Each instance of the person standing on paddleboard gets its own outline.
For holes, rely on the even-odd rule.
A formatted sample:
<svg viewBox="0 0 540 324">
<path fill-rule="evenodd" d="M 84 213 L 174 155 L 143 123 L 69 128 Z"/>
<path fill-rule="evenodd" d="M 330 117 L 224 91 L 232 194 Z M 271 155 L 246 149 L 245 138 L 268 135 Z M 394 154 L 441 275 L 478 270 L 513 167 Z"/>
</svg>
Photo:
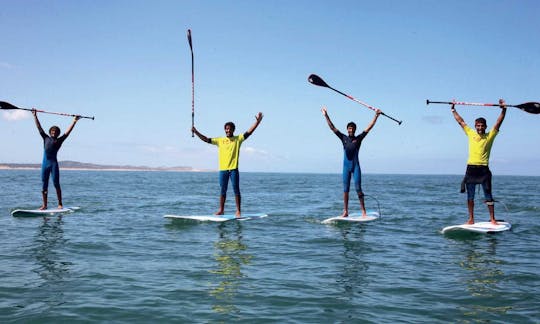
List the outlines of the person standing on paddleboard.
<svg viewBox="0 0 540 324">
<path fill-rule="evenodd" d="M 239 160 L 240 147 L 243 141 L 247 139 L 255 130 L 262 120 L 263 116 L 261 111 L 255 116 L 256 121 L 246 132 L 238 136 L 234 136 L 235 126 L 234 122 L 228 122 L 224 125 L 224 129 L 226 137 L 210 138 L 202 134 L 193 125 L 192 132 L 198 136 L 203 141 L 218 146 L 219 170 L 219 182 L 221 190 L 219 208 L 215 215 L 224 215 L 224 210 L 229 179 L 231 180 L 232 185 L 235 196 L 236 206 L 236 217 L 241 217 L 241 198 L 239 180 L 239 172 L 238 168 Z"/>
<path fill-rule="evenodd" d="M 506 107 L 504 99 L 500 99 L 499 102 L 501 112 L 495 124 L 491 130 L 486 133 L 487 125 L 486 119 L 481 117 L 475 120 L 475 130 L 469 127 L 455 109 L 455 104 L 452 104 L 451 109 L 453 115 L 455 119 L 465 132 L 468 138 L 469 150 L 466 173 L 461 186 L 461 193 L 467 191 L 467 202 L 469 217 L 467 224 L 474 224 L 474 201 L 476 185 L 481 183 L 483 190 L 486 204 L 488 208 L 491 224 L 497 224 L 495 217 L 494 206 L 494 201 L 492 195 L 492 174 L 489 168 L 489 163 L 490 153 L 494 140 L 498 133 L 506 114 Z"/>
<path fill-rule="evenodd" d="M 36 110 L 32 111 L 37 128 L 44 142 L 44 152 L 41 171 L 42 185 L 42 191 L 43 205 L 39 208 L 44 211 L 48 206 L 48 192 L 49 178 L 52 173 L 53 183 L 56 190 L 58 201 L 58 208 L 61 209 L 63 208 L 59 169 L 57 158 L 57 154 L 61 146 L 73 129 L 76 123 L 80 118 L 80 116 L 75 116 L 72 123 L 64 134 L 60 136 L 61 132 L 59 126 L 52 126 L 49 130 L 49 136 L 44 132 L 37 116 Z"/>
<path fill-rule="evenodd" d="M 364 202 L 364 194 L 361 185 L 361 172 L 358 155 L 362 140 L 374 126 L 382 110 L 377 109 L 374 118 L 362 133 L 356 136 L 356 124 L 350 121 L 347 125 L 347 135 L 340 132 L 333 124 L 328 114 L 325 106 L 321 110 L 330 128 L 342 142 L 344 150 L 343 169 L 342 173 L 343 179 L 343 184 L 344 192 L 343 196 L 344 204 L 344 209 L 342 217 L 347 217 L 349 214 L 348 207 L 351 176 L 353 177 L 356 191 L 359 199 L 363 217 L 367 215 Z"/>
</svg>

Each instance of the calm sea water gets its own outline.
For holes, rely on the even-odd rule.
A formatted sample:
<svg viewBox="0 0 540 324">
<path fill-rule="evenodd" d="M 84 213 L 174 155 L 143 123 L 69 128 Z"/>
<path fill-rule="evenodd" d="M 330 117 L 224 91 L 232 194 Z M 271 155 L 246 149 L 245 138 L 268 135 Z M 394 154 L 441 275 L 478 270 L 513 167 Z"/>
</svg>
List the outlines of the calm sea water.
<svg viewBox="0 0 540 324">
<path fill-rule="evenodd" d="M 82 206 L 77 213 L 61 217 L 15 219 L 9 214 L 13 208 L 38 207 L 40 203 L 39 171 L 0 171 L 0 322 L 151 322 L 364 323 L 447 323 L 540 323 L 540 177 L 494 176 L 497 218 L 513 223 L 512 231 L 491 235 L 474 235 L 450 238 L 440 234 L 440 228 L 466 221 L 465 195 L 458 192 L 461 176 L 364 175 L 363 182 L 368 207 L 376 208 L 379 201 L 382 219 L 376 222 L 338 226 L 321 224 L 322 219 L 340 214 L 342 208 L 341 175 L 241 173 L 243 212 L 268 212 L 268 218 L 243 222 L 211 223 L 174 222 L 162 218 L 166 214 L 207 214 L 217 210 L 217 173 L 104 172 L 62 171 L 64 205 Z M 478 201 L 476 221 L 488 220 L 486 207 Z M 229 198 L 226 209 L 234 211 L 233 201 Z M 352 211 L 358 210 L 358 201 L 351 200 Z M 53 192 L 51 206 L 57 203 Z"/>
</svg>

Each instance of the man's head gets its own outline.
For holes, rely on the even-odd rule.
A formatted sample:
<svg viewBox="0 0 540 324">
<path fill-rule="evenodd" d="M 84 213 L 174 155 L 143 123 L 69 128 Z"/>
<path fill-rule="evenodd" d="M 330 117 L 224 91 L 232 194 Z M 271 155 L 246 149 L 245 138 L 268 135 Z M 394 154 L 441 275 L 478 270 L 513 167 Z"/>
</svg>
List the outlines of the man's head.
<svg viewBox="0 0 540 324">
<path fill-rule="evenodd" d="M 232 137 L 234 133 L 235 129 L 235 124 L 232 122 L 226 122 L 224 126 L 225 133 L 227 137 Z"/>
<path fill-rule="evenodd" d="M 487 127 L 487 123 L 485 118 L 481 117 L 475 120 L 475 128 L 478 134 L 485 134 Z"/>
<path fill-rule="evenodd" d="M 58 138 L 60 134 L 60 128 L 57 126 L 52 126 L 49 130 L 49 135 L 53 138 Z"/>
<path fill-rule="evenodd" d="M 347 131 L 349 136 L 353 136 L 355 133 L 357 127 L 355 123 L 351 121 L 347 125 Z"/>
</svg>

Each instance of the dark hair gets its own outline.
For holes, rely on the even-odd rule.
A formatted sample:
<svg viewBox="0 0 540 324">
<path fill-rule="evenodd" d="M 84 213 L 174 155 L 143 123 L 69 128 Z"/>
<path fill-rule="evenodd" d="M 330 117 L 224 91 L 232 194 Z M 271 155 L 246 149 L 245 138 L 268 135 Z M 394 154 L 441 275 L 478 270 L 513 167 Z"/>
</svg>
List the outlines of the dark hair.
<svg viewBox="0 0 540 324">
<path fill-rule="evenodd" d="M 60 135 L 61 130 L 60 129 L 58 126 L 52 126 L 49 130 L 49 135 L 53 129 L 56 129 L 57 134 Z"/>
<path fill-rule="evenodd" d="M 234 133 L 235 129 L 235 124 L 232 122 L 228 122 L 226 123 L 225 123 L 224 127 L 225 129 L 228 125 Z"/>
<path fill-rule="evenodd" d="M 478 117 L 475 121 L 475 123 L 484 123 L 482 124 L 487 125 L 487 122 L 485 118 L 481 117 L 479 119 Z"/>
<path fill-rule="evenodd" d="M 355 129 L 357 128 L 356 124 L 355 123 L 351 121 L 351 123 L 350 121 L 347 125 L 347 128 L 352 127 Z"/>
</svg>

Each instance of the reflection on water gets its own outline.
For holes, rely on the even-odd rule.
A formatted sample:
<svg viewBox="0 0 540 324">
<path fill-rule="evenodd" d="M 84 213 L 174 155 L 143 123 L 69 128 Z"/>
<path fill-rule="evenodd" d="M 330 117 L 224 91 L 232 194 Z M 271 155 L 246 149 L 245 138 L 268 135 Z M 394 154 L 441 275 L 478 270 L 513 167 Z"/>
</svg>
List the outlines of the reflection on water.
<svg viewBox="0 0 540 324">
<path fill-rule="evenodd" d="M 339 284 L 343 286 L 344 291 L 344 295 L 351 299 L 353 299 L 356 293 L 362 293 L 362 291 L 367 282 L 365 275 L 367 271 L 368 267 L 367 263 L 362 259 L 363 248 L 365 244 L 363 240 L 363 235 L 366 229 L 362 226 L 355 226 L 349 225 L 340 227 L 340 232 L 342 236 L 344 249 L 343 252 L 343 268 L 336 281 Z"/>
<path fill-rule="evenodd" d="M 214 243 L 215 251 L 214 256 L 217 263 L 217 269 L 209 271 L 219 277 L 220 282 L 217 286 L 210 290 L 209 294 L 215 298 L 215 302 L 212 308 L 216 313 L 228 314 L 238 312 L 234 302 L 240 281 L 243 276 L 241 269 L 242 265 L 246 265 L 250 263 L 252 256 L 247 253 L 247 245 L 242 242 L 242 227 L 241 222 L 227 222 L 219 225 L 219 239 Z"/>
<path fill-rule="evenodd" d="M 508 305 L 494 305 L 495 300 L 501 300 L 499 295 L 501 290 L 498 287 L 500 280 L 506 276 L 500 268 L 501 260 L 497 258 L 497 254 L 496 247 L 498 238 L 489 236 L 482 240 L 475 240 L 463 241 L 466 245 L 465 258 L 460 262 L 460 266 L 468 272 L 466 282 L 468 291 L 474 302 L 467 307 L 463 307 L 466 317 L 482 318 L 484 314 L 505 314 L 512 307 Z"/>
<path fill-rule="evenodd" d="M 59 252 L 64 246 L 67 241 L 63 235 L 63 221 L 61 217 L 54 217 L 52 218 L 44 218 L 43 224 L 39 228 L 29 253 L 35 258 L 36 262 L 35 267 L 32 271 L 38 275 L 42 280 L 38 288 L 34 293 L 40 302 L 46 302 L 53 305 L 59 305 L 65 303 L 63 289 L 64 278 L 68 275 L 71 263 L 62 260 Z"/>
</svg>

